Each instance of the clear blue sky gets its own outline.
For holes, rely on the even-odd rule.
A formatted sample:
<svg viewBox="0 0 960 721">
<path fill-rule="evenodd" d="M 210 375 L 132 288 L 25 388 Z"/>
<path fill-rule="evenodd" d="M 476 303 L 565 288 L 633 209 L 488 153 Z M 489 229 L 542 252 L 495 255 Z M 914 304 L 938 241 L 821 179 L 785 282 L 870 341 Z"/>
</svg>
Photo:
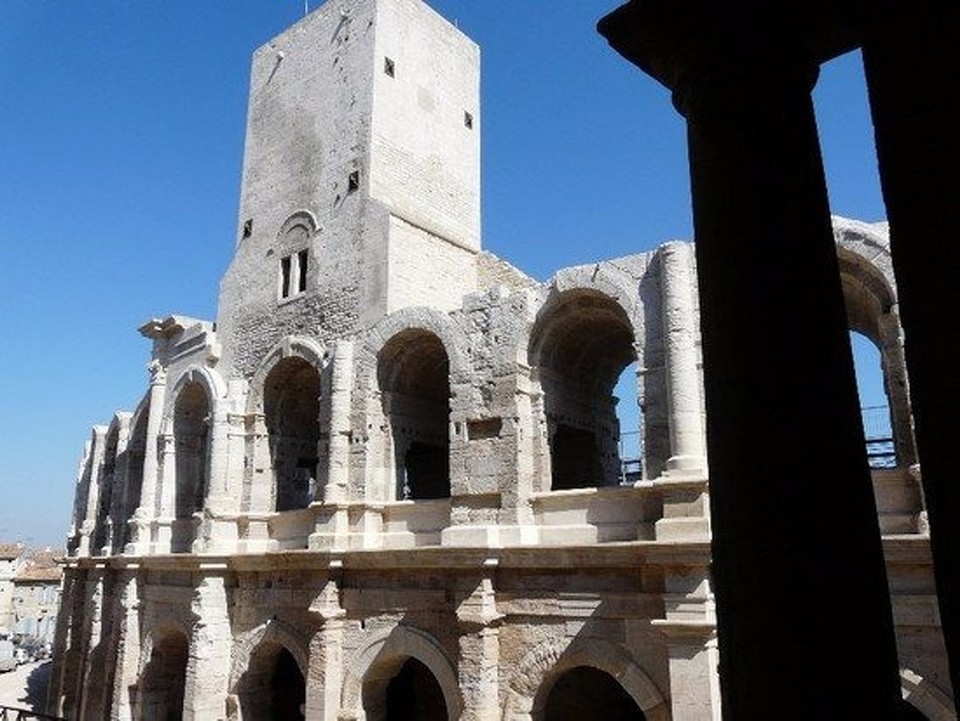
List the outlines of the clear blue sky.
<svg viewBox="0 0 960 721">
<path fill-rule="evenodd" d="M 76 467 L 91 424 L 108 423 L 115 409 L 133 409 L 146 387 L 149 344 L 135 329 L 147 319 L 178 313 L 214 319 L 219 278 L 229 262 L 235 235 L 250 53 L 303 15 L 303 0 L 195 0 L 68 2 L 48 0 L 2 0 L 0 8 L 0 311 L 4 334 L 0 360 L 0 539 L 62 546 L 69 521 Z M 483 246 L 543 281 L 560 267 L 647 250 L 666 240 L 692 238 L 684 127 L 665 90 L 618 57 L 595 31 L 595 22 L 621 0 L 433 0 L 428 3 L 477 41 L 482 51 Z M 824 68 L 815 96 L 834 213 L 871 221 L 883 219 L 859 57 L 844 57 Z"/>
</svg>

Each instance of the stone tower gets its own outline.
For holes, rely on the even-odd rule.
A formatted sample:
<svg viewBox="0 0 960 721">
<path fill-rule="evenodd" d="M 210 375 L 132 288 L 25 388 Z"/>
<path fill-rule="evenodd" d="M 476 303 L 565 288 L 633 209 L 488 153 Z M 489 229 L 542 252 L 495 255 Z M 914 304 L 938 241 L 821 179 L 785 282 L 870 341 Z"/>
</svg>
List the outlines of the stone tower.
<svg viewBox="0 0 960 721">
<path fill-rule="evenodd" d="M 476 285 L 476 256 L 480 248 L 480 203 L 479 50 L 473 42 L 420 0 L 338 0 L 328 3 L 257 50 L 253 59 L 235 256 L 221 283 L 218 326 L 228 368 L 248 377 L 257 358 L 286 334 L 309 332 L 321 340 L 353 334 L 400 307 L 424 305 L 452 311 Z"/>
</svg>

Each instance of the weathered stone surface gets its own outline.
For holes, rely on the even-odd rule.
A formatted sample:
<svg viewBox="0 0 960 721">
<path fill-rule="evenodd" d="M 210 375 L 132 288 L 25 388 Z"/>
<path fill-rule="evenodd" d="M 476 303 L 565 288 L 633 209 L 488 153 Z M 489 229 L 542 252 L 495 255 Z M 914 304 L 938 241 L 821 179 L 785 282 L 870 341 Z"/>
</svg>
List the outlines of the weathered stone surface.
<svg viewBox="0 0 960 721">
<path fill-rule="evenodd" d="M 419 0 L 332 0 L 263 47 L 254 56 L 236 250 L 222 283 L 217 324 L 176 315 L 147 322 L 140 331 L 153 342 L 149 384 L 139 407 L 93 430 L 78 475 L 49 710 L 85 718 L 133 719 L 168 712 L 194 718 L 254 718 L 268 708 L 313 719 L 382 718 L 389 689 L 431 686 L 437 711 L 468 719 L 540 719 L 553 689 L 581 682 L 580 667 L 596 668 L 613 679 L 649 720 L 718 718 L 715 624 L 710 578 L 709 478 L 705 456 L 698 300 L 691 244 L 673 241 L 651 252 L 561 270 L 544 284 L 480 249 L 478 48 Z M 931 717 L 941 718 L 949 688 L 916 476 L 901 469 L 875 477 L 907 690 Z M 916 461 L 886 228 L 837 218 L 836 238 L 852 325 L 876 341 L 884 357 L 898 457 L 903 465 Z M 637 429 L 620 428 L 611 391 L 621 372 L 635 363 L 641 421 Z M 627 430 L 641 434 L 642 458 L 621 459 L 619 441 Z M 631 475 L 622 474 L 625 460 L 639 461 Z"/>
</svg>

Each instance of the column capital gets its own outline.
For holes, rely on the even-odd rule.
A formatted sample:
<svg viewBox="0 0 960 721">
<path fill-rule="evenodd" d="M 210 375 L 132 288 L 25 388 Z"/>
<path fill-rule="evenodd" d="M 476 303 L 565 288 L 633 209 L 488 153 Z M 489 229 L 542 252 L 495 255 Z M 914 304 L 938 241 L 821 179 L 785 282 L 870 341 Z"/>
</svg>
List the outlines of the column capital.
<svg viewBox="0 0 960 721">
<path fill-rule="evenodd" d="M 759 0 L 631 0 L 600 19 L 597 29 L 618 53 L 674 92 L 688 70 L 701 63 L 762 62 L 767 56 L 796 54 L 815 64 L 822 63 L 859 46 L 863 32 L 857 0 L 790 0 L 775 3 Z"/>
</svg>

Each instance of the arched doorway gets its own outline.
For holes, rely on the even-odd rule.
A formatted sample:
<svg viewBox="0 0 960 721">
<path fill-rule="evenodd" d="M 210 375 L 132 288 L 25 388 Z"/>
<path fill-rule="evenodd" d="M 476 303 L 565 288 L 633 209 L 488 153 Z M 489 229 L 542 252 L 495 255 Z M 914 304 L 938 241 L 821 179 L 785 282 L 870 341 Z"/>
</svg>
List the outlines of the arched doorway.
<svg viewBox="0 0 960 721">
<path fill-rule="evenodd" d="M 178 721 L 182 718 L 185 682 L 188 657 L 188 642 L 186 637 L 181 631 L 171 630 L 156 639 L 152 649 L 150 658 L 143 671 L 139 686 L 139 708 L 136 717 L 145 721 Z"/>
<path fill-rule="evenodd" d="M 582 721 L 586 719 L 602 719 L 606 721 L 645 721 L 646 717 L 640 707 L 615 678 L 605 671 L 589 666 L 575 666 L 556 678 L 550 687 L 543 709 L 543 721 Z"/>
<path fill-rule="evenodd" d="M 306 698 L 306 688 L 305 677 L 292 653 L 283 646 L 275 643 L 264 643 L 251 655 L 249 667 L 240 680 L 238 693 L 243 719 L 293 721 L 304 718 L 304 706 Z"/>
<path fill-rule="evenodd" d="M 410 329 L 397 333 L 378 354 L 378 379 L 384 414 L 389 430 L 389 440 L 397 499 L 429 499 L 450 497 L 449 438 L 449 359 L 443 344 L 437 336 L 424 330 Z"/>
<path fill-rule="evenodd" d="M 541 313 L 531 338 L 529 354 L 543 393 L 542 410 L 546 420 L 549 450 L 550 488 L 556 490 L 615 485 L 620 482 L 623 472 L 619 450 L 621 430 L 617 415 L 617 400 L 613 393 L 622 373 L 636 359 L 632 326 L 624 310 L 611 298 L 593 290 L 566 291 L 548 304 Z"/>
<path fill-rule="evenodd" d="M 173 428 L 175 447 L 175 470 L 176 478 L 174 520 L 171 538 L 171 552 L 176 553 L 190 552 L 198 522 L 193 515 L 202 509 L 206 492 L 209 449 L 210 404 L 204 387 L 194 380 L 184 385 L 177 398 L 174 413 Z"/>
<path fill-rule="evenodd" d="M 299 357 L 292 356 L 280 360 L 266 377 L 263 392 L 264 413 L 268 437 L 270 460 L 275 488 L 275 510 L 282 511 L 305 508 L 313 501 L 318 470 L 320 430 L 319 423 L 321 385 L 319 372 L 313 365 Z"/>
</svg>

